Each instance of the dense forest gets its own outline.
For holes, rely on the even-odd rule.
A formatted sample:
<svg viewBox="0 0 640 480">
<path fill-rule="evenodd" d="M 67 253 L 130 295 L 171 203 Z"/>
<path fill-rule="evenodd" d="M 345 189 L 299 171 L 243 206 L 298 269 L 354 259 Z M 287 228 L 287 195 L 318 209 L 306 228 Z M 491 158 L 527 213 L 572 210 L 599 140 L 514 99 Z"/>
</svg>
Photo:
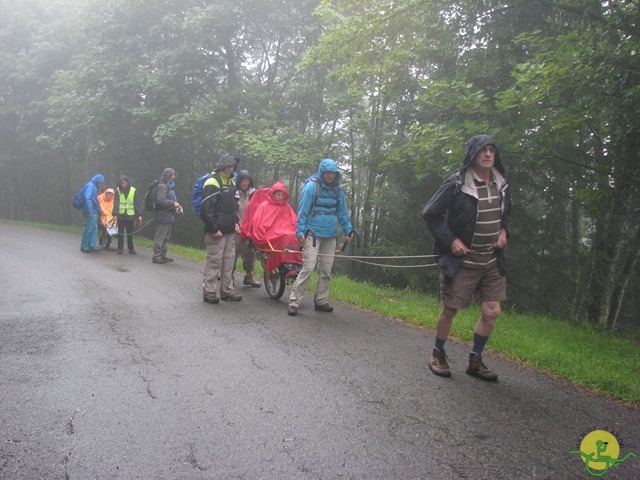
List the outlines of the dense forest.
<svg viewBox="0 0 640 480">
<path fill-rule="evenodd" d="M 60 224 L 80 224 L 80 214 L 70 206 L 74 192 L 95 173 L 102 173 L 111 186 L 125 173 L 141 191 L 168 166 L 178 171 L 176 194 L 183 205 L 188 205 L 193 185 L 225 151 L 234 152 L 262 187 L 281 179 L 290 187 L 294 209 L 303 180 L 316 170 L 319 160 L 332 157 L 339 163 L 353 221 L 361 236 L 357 255 L 405 257 L 431 254 L 432 241 L 420 214 L 423 207 L 445 177 L 460 167 L 466 139 L 481 132 L 495 137 L 513 190 L 514 208 L 513 229 L 507 252 L 509 264 L 509 308 L 548 313 L 560 319 L 616 330 L 640 325 L 640 8 L 637 1 L 549 0 L 112 0 L 2 0 L 0 16 L 0 217 Z M 436 268 L 392 268 L 342 260 L 335 265 L 355 278 L 435 294 L 439 278 Z M 174 228 L 174 242 L 201 246 L 202 224 L 189 207 Z M 404 267 L 434 262 L 432 258 L 383 260 Z"/>
</svg>

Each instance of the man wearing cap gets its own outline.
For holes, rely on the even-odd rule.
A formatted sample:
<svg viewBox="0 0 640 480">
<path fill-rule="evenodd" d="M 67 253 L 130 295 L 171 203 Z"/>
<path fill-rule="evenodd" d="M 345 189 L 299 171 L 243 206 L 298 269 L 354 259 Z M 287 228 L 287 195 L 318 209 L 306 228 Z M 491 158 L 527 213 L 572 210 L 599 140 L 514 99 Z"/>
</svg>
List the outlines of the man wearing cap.
<svg viewBox="0 0 640 480">
<path fill-rule="evenodd" d="M 209 303 L 218 303 L 220 299 L 232 301 L 242 301 L 242 296 L 236 293 L 234 289 L 233 272 L 235 260 L 235 248 L 236 232 L 239 232 L 237 211 L 236 190 L 233 174 L 237 168 L 238 160 L 230 152 L 221 156 L 212 174 L 204 183 L 201 208 L 201 217 L 204 223 L 204 236 L 206 251 L 206 256 L 204 268 L 203 295 L 203 301 Z"/>
<path fill-rule="evenodd" d="M 481 305 L 481 314 L 474 331 L 473 345 L 470 352 L 466 373 L 486 381 L 496 381 L 499 377 L 482 362 L 482 352 L 491 334 L 500 311 L 500 302 L 506 299 L 506 263 L 504 251 L 508 239 L 511 222 L 511 194 L 497 147 L 493 139 L 486 135 L 476 135 L 467 142 L 462 170 L 448 177 L 423 209 L 422 216 L 435 240 L 434 252 L 438 257 L 438 264 L 441 270 L 440 285 L 442 308 L 437 320 L 435 344 L 429 366 L 434 375 L 445 377 L 451 376 L 444 345 L 448 337 L 453 320 L 459 309 L 466 308 L 475 298 Z"/>
</svg>

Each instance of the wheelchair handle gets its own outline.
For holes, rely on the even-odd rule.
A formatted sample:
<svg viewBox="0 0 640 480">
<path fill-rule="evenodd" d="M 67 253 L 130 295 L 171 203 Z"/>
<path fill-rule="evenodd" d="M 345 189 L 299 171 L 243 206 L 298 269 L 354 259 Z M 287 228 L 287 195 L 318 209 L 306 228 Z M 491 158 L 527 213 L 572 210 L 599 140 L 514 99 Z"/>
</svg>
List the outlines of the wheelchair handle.
<svg viewBox="0 0 640 480">
<path fill-rule="evenodd" d="M 358 230 L 352 229 L 347 236 L 348 237 L 354 235 L 355 235 L 356 244 L 356 248 L 358 246 L 359 236 L 359 235 L 357 231 Z M 346 248 L 349 242 L 346 239 L 341 249 L 336 252 L 337 253 L 343 253 Z"/>
<path fill-rule="evenodd" d="M 313 239 L 313 244 L 312 242 L 313 247 L 316 247 L 316 235 L 314 230 L 310 228 L 304 232 L 305 239 L 306 238 L 307 238 L 309 234 L 310 233 Z"/>
</svg>

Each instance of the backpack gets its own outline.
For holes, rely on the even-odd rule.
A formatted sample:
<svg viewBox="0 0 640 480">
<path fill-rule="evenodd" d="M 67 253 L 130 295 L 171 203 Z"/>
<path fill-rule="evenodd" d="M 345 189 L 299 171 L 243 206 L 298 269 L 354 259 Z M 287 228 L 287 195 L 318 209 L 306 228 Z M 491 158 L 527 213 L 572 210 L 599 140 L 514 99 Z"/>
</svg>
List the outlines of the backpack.
<svg viewBox="0 0 640 480">
<path fill-rule="evenodd" d="M 159 183 L 159 180 L 155 180 L 150 183 L 145 194 L 144 201 L 145 210 L 150 211 L 154 211 L 155 209 L 157 187 Z"/>
<path fill-rule="evenodd" d="M 211 197 L 211 196 L 203 198 L 203 192 L 204 184 L 209 178 L 213 177 L 217 179 L 219 185 L 223 185 L 221 179 L 214 173 L 207 173 L 198 179 L 195 183 L 192 196 L 192 203 L 194 207 L 196 213 L 200 218 L 201 214 L 201 206 L 203 201 Z"/>
<path fill-rule="evenodd" d="M 310 182 L 315 182 L 315 190 L 314 199 L 311 205 L 310 214 L 313 212 L 313 209 L 316 204 L 317 199 L 319 194 L 321 184 L 320 179 L 316 173 L 306 178 L 303 183 L 303 186 Z M 333 188 L 334 193 L 336 196 L 337 200 L 336 211 L 338 206 L 340 202 L 340 192 L 341 188 L 340 185 L 334 185 Z"/>
<path fill-rule="evenodd" d="M 73 207 L 77 209 L 82 209 L 85 203 L 84 192 L 85 186 L 87 185 L 84 185 L 76 194 L 72 202 Z"/>
</svg>

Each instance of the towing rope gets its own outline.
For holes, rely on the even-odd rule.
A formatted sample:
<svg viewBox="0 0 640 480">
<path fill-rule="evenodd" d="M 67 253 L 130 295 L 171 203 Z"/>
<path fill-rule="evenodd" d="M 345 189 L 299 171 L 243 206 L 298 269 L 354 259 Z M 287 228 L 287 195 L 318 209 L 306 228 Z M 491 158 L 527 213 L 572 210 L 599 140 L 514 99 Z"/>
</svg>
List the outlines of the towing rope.
<svg viewBox="0 0 640 480">
<path fill-rule="evenodd" d="M 143 230 L 146 226 L 154 220 L 152 217 L 148 220 L 140 223 L 140 227 L 138 229 L 134 229 L 132 233 L 122 233 L 122 237 L 132 236 L 138 233 Z M 106 225 L 108 226 L 115 222 L 117 225 L 117 215 L 113 215 L 114 219 Z M 175 207 L 169 207 L 162 210 L 157 211 L 160 212 L 174 208 Z M 183 213 L 182 207 L 175 213 Z M 114 237 L 121 234 L 119 232 L 111 237 Z M 135 225 L 137 218 L 133 220 Z"/>
<path fill-rule="evenodd" d="M 337 252 L 333 254 L 322 254 L 318 253 L 317 256 L 331 256 L 335 258 L 340 258 L 349 259 L 359 263 L 387 268 L 413 268 L 438 267 L 437 263 L 406 265 L 392 265 L 367 261 L 363 259 L 377 259 L 381 260 L 388 259 L 398 260 L 405 259 L 436 258 L 440 255 L 418 255 L 396 256 L 365 256 L 345 255 L 341 252 Z M 291 249 L 276 250 L 272 248 L 271 250 L 257 248 L 256 250 L 265 253 L 303 253 L 299 250 Z M 469 253 L 486 253 L 486 251 L 469 251 Z"/>
<path fill-rule="evenodd" d="M 391 259 L 395 260 L 404 259 L 433 258 L 439 257 L 436 255 L 422 255 L 400 256 L 363 256 L 345 255 L 341 252 L 337 252 L 333 254 L 316 254 L 319 256 L 331 256 L 335 258 L 340 258 L 349 259 L 361 263 L 376 266 L 391 268 L 420 268 L 438 266 L 435 263 L 410 265 L 392 265 L 381 263 L 377 263 L 364 260 L 365 259 Z M 271 249 L 257 249 L 255 250 L 265 253 L 303 253 L 299 250 L 286 248 L 281 250 Z"/>
<path fill-rule="evenodd" d="M 367 256 L 345 255 L 341 252 L 337 252 L 333 254 L 316 254 L 319 256 L 332 256 L 335 258 L 340 258 L 349 259 L 356 262 L 368 265 L 389 268 L 414 268 L 437 267 L 437 263 L 406 265 L 392 265 L 367 261 L 371 259 L 384 260 L 421 259 L 419 258 L 436 258 L 439 256 L 434 254 L 428 255 L 385 256 Z M 268 242 L 270 249 L 262 249 L 256 248 L 256 250 L 265 253 L 303 253 L 300 250 L 285 248 L 281 250 L 274 249 L 270 242 Z M 138 229 L 129 234 L 123 232 L 123 236 L 133 235 L 138 233 L 144 229 L 154 219 L 150 219 L 142 223 Z M 480 252 L 470 251 L 470 253 L 482 253 Z"/>
</svg>

